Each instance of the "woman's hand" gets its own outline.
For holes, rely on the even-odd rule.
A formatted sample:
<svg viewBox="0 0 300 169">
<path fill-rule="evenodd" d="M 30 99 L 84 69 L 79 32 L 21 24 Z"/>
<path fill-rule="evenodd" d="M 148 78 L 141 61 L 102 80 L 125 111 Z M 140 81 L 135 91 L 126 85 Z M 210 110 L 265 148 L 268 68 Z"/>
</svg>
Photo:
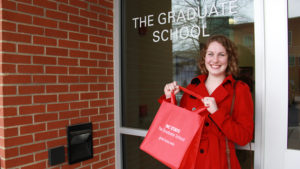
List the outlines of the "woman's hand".
<svg viewBox="0 0 300 169">
<path fill-rule="evenodd" d="M 209 113 L 213 114 L 214 113 L 218 110 L 218 106 L 217 105 L 214 97 L 204 97 L 202 100 L 202 101 L 204 104 L 204 106 L 206 106 Z"/>
<path fill-rule="evenodd" d="M 166 84 L 164 88 L 164 92 L 167 99 L 171 97 L 171 93 L 174 92 L 174 94 L 176 94 L 180 91 L 179 86 L 178 86 L 176 81 L 174 81 L 174 82 Z"/>
</svg>

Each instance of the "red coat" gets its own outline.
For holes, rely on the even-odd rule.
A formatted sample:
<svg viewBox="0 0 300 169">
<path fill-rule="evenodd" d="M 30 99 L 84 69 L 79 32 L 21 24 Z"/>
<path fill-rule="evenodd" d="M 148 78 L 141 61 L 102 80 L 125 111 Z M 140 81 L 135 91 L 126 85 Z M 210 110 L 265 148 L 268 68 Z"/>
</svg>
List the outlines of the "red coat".
<svg viewBox="0 0 300 169">
<path fill-rule="evenodd" d="M 236 97 L 232 116 L 229 115 L 232 101 L 234 80 L 231 76 L 227 76 L 219 87 L 217 87 L 210 97 L 214 97 L 218 106 L 218 110 L 213 114 L 206 113 L 205 124 L 203 129 L 199 151 L 197 158 L 196 169 L 227 169 L 227 158 L 226 151 L 225 136 L 229 139 L 231 169 L 239 169 L 241 168 L 235 152 L 235 143 L 242 146 L 245 145 L 252 140 L 253 134 L 253 103 L 249 87 L 245 83 L 238 81 L 236 85 Z M 210 95 L 209 94 L 205 86 L 206 75 L 200 75 L 192 80 L 191 84 L 188 85 L 187 88 L 205 97 Z M 202 101 L 196 99 L 185 93 L 181 99 L 180 106 L 192 111 L 193 109 L 203 105 Z M 162 101 L 163 97 L 159 100 Z"/>
</svg>

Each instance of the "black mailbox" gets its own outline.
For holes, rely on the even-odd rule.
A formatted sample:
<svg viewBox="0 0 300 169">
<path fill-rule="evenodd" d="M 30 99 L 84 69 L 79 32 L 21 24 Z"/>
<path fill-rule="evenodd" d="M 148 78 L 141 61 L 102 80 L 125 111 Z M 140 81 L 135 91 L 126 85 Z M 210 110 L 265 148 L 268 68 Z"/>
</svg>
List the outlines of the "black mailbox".
<svg viewBox="0 0 300 169">
<path fill-rule="evenodd" d="M 68 150 L 68 160 L 69 164 L 71 164 L 93 158 L 93 152 L 92 123 L 83 123 L 85 124 L 80 124 L 69 126 L 67 128 L 67 132 Z"/>
</svg>

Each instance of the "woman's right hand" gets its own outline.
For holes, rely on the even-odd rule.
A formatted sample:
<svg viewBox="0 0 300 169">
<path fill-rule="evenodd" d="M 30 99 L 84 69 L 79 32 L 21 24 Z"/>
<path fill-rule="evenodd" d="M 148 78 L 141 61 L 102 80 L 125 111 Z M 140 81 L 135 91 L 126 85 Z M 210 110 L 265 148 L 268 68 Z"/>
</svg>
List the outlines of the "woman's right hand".
<svg viewBox="0 0 300 169">
<path fill-rule="evenodd" d="M 180 91 L 179 86 L 175 80 L 174 82 L 166 84 L 164 88 L 164 91 L 166 98 L 167 99 L 171 97 L 171 93 L 174 92 L 174 94 L 176 94 Z"/>
</svg>

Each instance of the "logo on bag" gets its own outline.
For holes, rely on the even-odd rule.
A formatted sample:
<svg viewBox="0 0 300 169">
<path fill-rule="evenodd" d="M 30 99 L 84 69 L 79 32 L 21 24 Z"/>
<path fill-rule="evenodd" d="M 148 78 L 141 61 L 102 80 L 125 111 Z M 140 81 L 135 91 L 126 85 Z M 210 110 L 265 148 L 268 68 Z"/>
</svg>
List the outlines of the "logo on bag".
<svg viewBox="0 0 300 169">
<path fill-rule="evenodd" d="M 183 142 L 185 141 L 185 137 L 184 139 L 181 135 L 180 137 L 181 130 L 178 128 L 172 125 L 168 124 L 167 124 L 163 127 L 160 126 L 158 127 L 159 131 L 160 131 L 166 134 L 171 137 L 175 138 L 175 139 L 180 141 Z M 158 140 L 162 141 L 172 146 L 175 146 L 175 143 L 166 138 L 162 136 L 159 136 Z"/>
</svg>

